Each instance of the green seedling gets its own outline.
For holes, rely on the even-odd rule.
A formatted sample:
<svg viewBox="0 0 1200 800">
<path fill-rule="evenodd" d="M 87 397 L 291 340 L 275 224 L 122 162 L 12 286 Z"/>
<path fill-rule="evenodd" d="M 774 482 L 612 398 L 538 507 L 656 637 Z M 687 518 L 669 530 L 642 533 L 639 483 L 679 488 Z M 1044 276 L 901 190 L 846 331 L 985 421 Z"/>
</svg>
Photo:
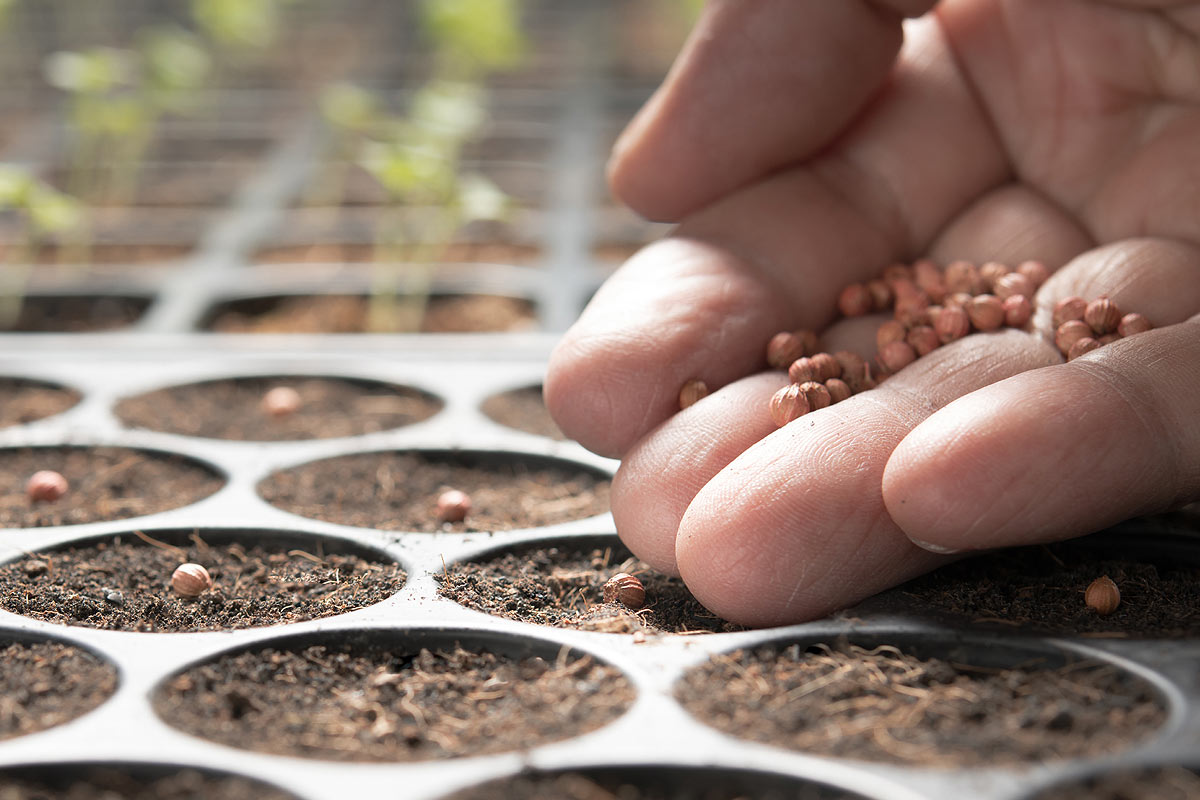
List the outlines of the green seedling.
<svg viewBox="0 0 1200 800">
<path fill-rule="evenodd" d="M 378 223 L 368 324 L 369 330 L 419 331 L 430 292 L 434 264 L 442 257 L 458 231 L 470 221 L 502 219 L 508 208 L 508 197 L 483 175 L 461 173 L 460 166 L 462 147 L 486 120 L 482 89 L 474 84 L 433 82 L 416 93 L 408 117 L 392 122 L 388 139 L 366 143 L 358 163 L 382 185 L 389 199 L 388 208 Z"/>
<path fill-rule="evenodd" d="M 0 219 L 7 219 L 12 226 L 12 241 L 3 248 L 3 274 L 0 278 L 0 330 L 14 327 L 22 308 L 28 277 L 37 258 L 38 248 L 80 227 L 84 216 L 83 206 L 75 199 L 36 179 L 26 168 L 0 164 Z"/>
<path fill-rule="evenodd" d="M 372 92 L 350 83 L 340 82 L 327 86 L 322 90 L 319 101 L 320 113 L 327 127 L 330 140 L 326 164 L 321 168 L 319 177 L 312 184 L 307 197 L 309 205 L 337 205 L 343 201 L 349 164 L 356 160 L 358 153 L 367 141 L 370 134 L 379 129 L 386 117 L 382 114 L 378 98 Z"/>
<path fill-rule="evenodd" d="M 480 79 L 493 72 L 513 69 L 520 64 L 527 51 L 527 44 L 519 24 L 520 14 L 520 0 L 423 0 L 421 11 L 422 26 L 434 45 L 437 61 L 436 71 L 441 77 L 461 80 Z"/>
</svg>

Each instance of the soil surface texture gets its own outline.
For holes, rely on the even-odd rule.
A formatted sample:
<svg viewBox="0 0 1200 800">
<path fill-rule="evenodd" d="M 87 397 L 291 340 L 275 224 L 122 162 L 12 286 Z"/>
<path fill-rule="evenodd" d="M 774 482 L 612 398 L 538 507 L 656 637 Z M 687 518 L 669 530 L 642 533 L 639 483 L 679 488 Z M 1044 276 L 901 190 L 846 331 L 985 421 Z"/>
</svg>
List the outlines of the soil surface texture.
<svg viewBox="0 0 1200 800">
<path fill-rule="evenodd" d="M 375 382 L 325 378 L 293 377 L 258 377 L 218 380 L 172 387 L 121 400 L 116 409 L 117 416 L 127 425 L 200 437 L 254 441 L 277 441 L 350 436 L 392 429 L 427 419 L 439 410 L 442 403 L 418 390 Z M 301 405 L 291 414 L 272 415 L 263 408 L 264 395 L 275 387 L 290 387 L 298 393 Z"/>
<path fill-rule="evenodd" d="M 544 403 L 541 386 L 530 386 L 506 392 L 487 398 L 482 405 L 481 410 L 487 417 L 500 424 L 511 428 L 560 441 L 566 438 L 551 417 Z"/>
<path fill-rule="evenodd" d="M 93 332 L 121 328 L 130 325 L 140 317 L 149 304 L 148 299 L 117 296 L 96 297 L 80 296 L 48 296 L 32 295 L 25 297 L 16 321 L 5 330 L 18 333 L 81 332 Z"/>
<path fill-rule="evenodd" d="M 923 607 L 941 610 L 964 618 L 973 624 L 1030 633 L 1157 638 L 1200 636 L 1200 540 L 1194 541 L 1194 556 L 1186 558 L 1137 560 L 1137 541 L 1130 540 L 1130 559 L 1099 553 L 1085 542 L 1071 542 L 996 552 L 945 567 L 901 587 L 900 591 Z M 1101 616 L 1083 601 L 1090 582 L 1107 575 L 1120 590 L 1120 604 L 1111 615 Z"/>
<path fill-rule="evenodd" d="M 511 779 L 495 781 L 452 794 L 444 800 L 750 800 L 860 800 L 862 796 L 835 789 L 770 775 L 711 769 L 682 770 L 665 768 L 639 768 L 521 775 Z"/>
<path fill-rule="evenodd" d="M 676 688 L 677 697 L 698 720 L 738 737 L 810 753 L 865 760 L 944 767 L 1013 765 L 1076 757 L 1093 757 L 1129 748 L 1158 730 L 1167 715 L 1151 686 L 1114 667 L 1080 662 L 1056 668 L 976 668 L 937 659 L 921 660 L 886 645 L 869 651 L 855 646 L 802 648 L 794 645 L 786 648 L 762 648 L 719 656 L 685 676 Z"/>
<path fill-rule="evenodd" d="M 0 607 L 14 613 L 59 624 L 128 631 L 205 631 L 237 629 L 303 621 L 346 613 L 381 601 L 399 590 L 406 577 L 399 565 L 349 554 L 323 553 L 318 541 L 306 548 L 250 543 L 208 544 L 195 533 L 185 548 L 131 535 L 91 545 L 40 553 L 0 567 Z M 182 563 L 199 563 L 209 571 L 215 586 L 196 598 L 183 598 L 170 588 L 172 573 Z"/>
<path fill-rule="evenodd" d="M 146 515 L 189 504 L 214 493 L 223 484 L 223 480 L 203 466 L 179 456 L 114 447 L 26 448 L 0 450 L 0 486 L 6 487 L 0 497 L 0 527 L 23 528 L 87 523 Z M 25 493 L 26 481 L 39 470 L 53 470 L 63 475 L 70 485 L 67 493 L 56 501 L 32 503 Z"/>
<path fill-rule="evenodd" d="M 107 767 L 95 767 L 80 771 L 58 767 L 56 775 L 44 770 L 35 773 L 27 770 L 0 774 L 0 797 L 4 800 L 201 800 L 295 800 L 293 795 L 259 782 L 239 777 L 206 774 L 193 770 L 184 770 L 168 775 L 145 776 Z"/>
<path fill-rule="evenodd" d="M 259 493 L 269 502 L 289 512 L 340 524 L 389 530 L 425 532 L 446 531 L 490 531 L 540 527 L 608 512 L 610 480 L 597 472 L 563 462 L 511 454 L 474 453 L 467 451 L 403 451 L 356 454 L 313 462 L 272 475 L 259 485 Z M 463 522 L 441 522 L 437 516 L 437 499 L 447 488 L 461 490 L 471 496 L 471 509 Z"/>
<path fill-rule="evenodd" d="M 21 643 L 0 643 L 0 730 L 0 739 L 7 739 L 43 730 L 72 720 L 94 709 L 111 696 L 116 689 L 117 681 L 115 670 L 87 652 L 71 646 L 55 642 Z M 0 779 L 0 797 L 4 784 Z"/>
<path fill-rule="evenodd" d="M 471 609 L 514 620 L 548 626 L 614 633 L 704 633 L 743 630 L 711 614 L 693 597 L 680 579 L 655 573 L 616 542 L 608 547 L 559 545 L 507 552 L 484 561 L 456 563 L 437 576 L 440 594 Z M 646 591 L 645 607 L 631 611 L 619 602 L 603 603 L 603 586 L 615 573 L 634 574 L 642 583 Z"/>
<path fill-rule="evenodd" d="M 28 380 L 0 377 L 0 427 L 23 424 L 58 414 L 74 406 L 80 399 L 80 395 L 72 390 Z"/>
<path fill-rule="evenodd" d="M 1200 776 L 1195 771 L 1179 767 L 1160 767 L 1137 771 L 1112 773 L 1084 781 L 1056 786 L 1036 795 L 1034 800 L 1194 800 L 1200 797 Z"/>
<path fill-rule="evenodd" d="M 459 648 L 411 653 L 382 646 L 311 646 L 298 651 L 268 649 L 229 655 L 190 670 L 169 681 L 153 700 L 156 710 L 169 723 L 189 733 L 235 747 L 269 753 L 343 761 L 413 761 L 523 750 L 597 729 L 623 713 L 633 700 L 633 690 L 617 669 L 596 663 L 591 657 L 559 658 L 553 664 L 535 656 L 517 660 L 487 652 L 472 652 Z"/>
<path fill-rule="evenodd" d="M 330 295 L 263 298 L 229 303 L 218 309 L 206 327 L 222 333 L 358 333 L 369 332 L 367 299 L 359 296 Z M 536 327 L 536 317 L 532 304 L 528 300 L 492 295 L 446 295 L 431 297 L 420 316 L 419 333 L 458 333 L 529 331 Z M 406 328 L 398 323 L 379 332 L 405 332 Z"/>
</svg>

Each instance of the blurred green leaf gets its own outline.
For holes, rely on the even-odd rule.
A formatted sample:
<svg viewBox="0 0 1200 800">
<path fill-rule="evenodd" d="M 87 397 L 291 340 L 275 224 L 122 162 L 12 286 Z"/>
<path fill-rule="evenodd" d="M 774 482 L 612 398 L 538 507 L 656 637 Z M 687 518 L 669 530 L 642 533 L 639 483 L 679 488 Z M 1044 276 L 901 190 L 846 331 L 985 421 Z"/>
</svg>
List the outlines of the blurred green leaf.
<svg viewBox="0 0 1200 800">
<path fill-rule="evenodd" d="M 7 164 L 0 164 L 0 209 L 10 209 L 21 208 L 25 206 L 33 180 L 27 169 Z"/>
<path fill-rule="evenodd" d="M 77 200 L 44 184 L 36 184 L 33 188 L 28 205 L 31 226 L 36 236 L 42 236 L 66 232 L 78 226 L 83 219 L 83 207 Z"/>
<path fill-rule="evenodd" d="M 129 51 L 102 47 L 80 52 L 56 52 L 47 57 L 44 67 L 45 76 L 48 82 L 57 88 L 78 93 L 104 93 L 131 82 L 135 73 L 136 54 Z"/>
<path fill-rule="evenodd" d="M 320 97 L 320 107 L 322 115 L 330 123 L 342 129 L 361 132 L 372 126 L 378 115 L 378 101 L 372 93 L 353 84 L 341 82 L 324 88 Z"/>
<path fill-rule="evenodd" d="M 471 173 L 460 177 L 458 183 L 458 201 L 464 221 L 497 221 L 505 218 L 510 208 L 510 198 L 492 181 L 483 175 Z"/>
<path fill-rule="evenodd" d="M 221 44 L 234 47 L 257 48 L 265 47 L 273 42 L 277 34 L 279 25 L 279 5 L 277 0 L 192 0 L 192 15 L 208 36 Z"/>
<path fill-rule="evenodd" d="M 165 27 L 143 31 L 139 37 L 140 51 L 143 59 L 145 87 L 166 108 L 185 105 L 187 96 L 203 86 L 212 68 L 211 58 L 199 38 L 181 28 Z"/>
<path fill-rule="evenodd" d="M 422 22 L 440 55 L 462 68 L 484 71 L 510 69 L 518 65 L 527 50 L 525 38 L 520 27 L 520 0 L 424 0 L 422 4 Z"/>
</svg>

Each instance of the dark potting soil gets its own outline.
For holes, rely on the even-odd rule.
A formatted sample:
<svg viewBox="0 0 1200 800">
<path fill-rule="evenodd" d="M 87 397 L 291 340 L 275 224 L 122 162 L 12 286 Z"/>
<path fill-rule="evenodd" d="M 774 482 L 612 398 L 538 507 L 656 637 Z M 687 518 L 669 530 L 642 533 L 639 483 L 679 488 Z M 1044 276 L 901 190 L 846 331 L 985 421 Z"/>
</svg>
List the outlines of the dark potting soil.
<svg viewBox="0 0 1200 800">
<path fill-rule="evenodd" d="M 484 401 L 481 408 L 482 412 L 493 421 L 511 428 L 557 440 L 565 440 L 565 436 L 551 417 L 544 403 L 541 386 L 532 386 L 517 389 L 491 396 Z"/>
<path fill-rule="evenodd" d="M 0 449 L 0 485 L 6 488 L 0 496 L 0 527 L 23 528 L 87 523 L 140 516 L 186 505 L 208 496 L 221 487 L 223 480 L 203 466 L 180 456 L 113 447 L 51 447 Z M 29 477 L 39 470 L 52 470 L 62 474 L 70 484 L 67 493 L 57 501 L 32 503 L 24 491 Z"/>
<path fill-rule="evenodd" d="M 1120 557 L 1098 552 L 1085 542 L 1079 541 L 1001 551 L 951 565 L 902 586 L 900 591 L 924 607 L 948 612 L 976 625 L 1043 634 L 1162 638 L 1200 636 L 1200 539 L 1192 561 L 1183 558 L 1143 560 Z M 1084 603 L 1085 590 L 1093 580 L 1106 575 L 1116 583 L 1122 598 L 1114 613 L 1103 617 Z"/>
<path fill-rule="evenodd" d="M 0 568 L 0 608 L 25 616 L 66 625 L 129 631 L 205 631 L 238 629 L 297 622 L 345 613 L 379 602 L 400 590 L 406 576 L 396 563 L 349 554 L 323 552 L 319 540 L 304 548 L 258 543 L 207 544 L 195 533 L 185 548 L 129 534 L 87 546 L 38 553 Z M 194 599 L 182 598 L 170 588 L 172 572 L 182 563 L 199 563 L 209 571 L 215 586 Z"/>
<path fill-rule="evenodd" d="M 688 673 L 676 687 L 677 697 L 698 720 L 738 737 L 811 753 L 858 759 L 939 767 L 1009 765 L 1105 754 L 1131 747 L 1157 730 L 1167 718 L 1165 710 L 1150 685 L 1110 665 L 1079 663 L 1058 667 L 977 668 L 938 659 L 922 660 L 888 646 L 867 650 L 855 646 L 802 648 L 795 645 L 781 649 L 767 647 L 714 657 L 709 663 Z"/>
<path fill-rule="evenodd" d="M 750 800 L 860 800 L 860 795 L 783 777 L 730 770 L 705 769 L 637 768 L 615 769 L 604 770 L 521 775 L 484 784 L 449 795 L 445 800 Z"/>
<path fill-rule="evenodd" d="M 258 485 L 260 495 L 272 504 L 292 513 L 340 524 L 400 531 L 490 531 L 540 527 L 608 512 L 610 480 L 598 472 L 566 463 L 513 454 L 474 453 L 467 451 L 422 452 L 406 451 L 355 454 L 317 461 L 271 475 Z M 471 497 L 471 508 L 464 522 L 442 523 L 436 515 L 437 498 L 447 489 L 461 490 Z"/>
<path fill-rule="evenodd" d="M 426 394 L 410 388 L 369 381 L 300 377 L 252 377 L 210 381 L 167 388 L 120 401 L 114 411 L 123 423 L 131 426 L 201 437 L 257 441 L 276 441 L 351 436 L 396 428 L 426 419 L 441 409 L 441 402 Z M 263 410 L 262 399 L 271 388 L 289 386 L 300 394 L 301 404 L 296 412 L 283 416 L 272 416 Z"/>
<path fill-rule="evenodd" d="M 1055 786 L 1036 795 L 1034 800 L 1195 800 L 1200 797 L 1200 776 L 1195 771 L 1177 766 L 1164 766 L 1135 771 L 1111 773 L 1082 781 Z"/>
<path fill-rule="evenodd" d="M 28 333 L 67 332 L 73 333 L 102 331 L 126 327 L 136 321 L 148 306 L 150 301 L 146 298 L 118 296 L 70 296 L 28 295 L 24 299 L 16 321 L 6 329 L 11 332 Z"/>
<path fill-rule="evenodd" d="M 43 730 L 70 721 L 97 707 L 115 692 L 117 681 L 115 670 L 81 649 L 55 642 L 17 643 L 0 644 L 0 730 L 0 739 L 7 739 Z"/>
<path fill-rule="evenodd" d="M 74 406 L 80 400 L 80 396 L 76 391 L 28 380 L 0 377 L 0 427 L 23 424 L 58 414 Z"/>
<path fill-rule="evenodd" d="M 586 657 L 560 657 L 553 664 L 535 656 L 518 660 L 488 652 L 471 652 L 460 648 L 412 653 L 376 645 L 355 646 L 311 646 L 298 651 L 268 649 L 228 655 L 185 672 L 168 682 L 154 698 L 155 709 L 168 723 L 188 733 L 239 748 L 277 754 L 344 761 L 413 761 L 523 750 L 597 729 L 623 713 L 633 701 L 633 689 L 617 670 Z"/>
<path fill-rule="evenodd" d="M 360 296 L 331 295 L 260 298 L 223 304 L 211 316 L 205 328 L 224 333 L 368 333 L 368 300 Z M 420 333 L 441 333 L 509 332 L 533 329 L 537 322 L 531 302 L 522 299 L 491 295 L 446 295 L 431 297 L 421 319 Z"/>
<path fill-rule="evenodd" d="M 208 774 L 188 769 L 169 774 L 142 775 L 112 767 L 92 767 L 81 770 L 56 767 L 52 769 L 14 771 L 0 774 L 0 797 L 4 800 L 209 800 L 294 800 L 294 795 L 259 782 L 239 777 Z"/>
<path fill-rule="evenodd" d="M 92 243 L 82 252 L 77 252 L 79 248 L 68 245 L 48 244 L 40 246 L 37 250 L 35 256 L 36 263 L 46 265 L 85 263 L 86 264 L 112 264 L 129 265 L 152 264 L 177 260 L 183 257 L 193 250 L 194 246 L 189 244 L 123 243 Z"/>
<path fill-rule="evenodd" d="M 707 611 L 689 592 L 680 579 L 656 573 L 618 544 L 608 547 L 575 546 L 566 544 L 507 552 L 484 561 L 459 563 L 449 566 L 445 573 L 436 575 L 440 594 L 471 609 L 514 620 L 547 626 L 616 633 L 703 633 L 742 630 Z M 603 587 L 609 578 L 620 572 L 636 575 L 647 591 L 644 608 L 632 611 L 618 602 L 603 603 Z"/>
</svg>

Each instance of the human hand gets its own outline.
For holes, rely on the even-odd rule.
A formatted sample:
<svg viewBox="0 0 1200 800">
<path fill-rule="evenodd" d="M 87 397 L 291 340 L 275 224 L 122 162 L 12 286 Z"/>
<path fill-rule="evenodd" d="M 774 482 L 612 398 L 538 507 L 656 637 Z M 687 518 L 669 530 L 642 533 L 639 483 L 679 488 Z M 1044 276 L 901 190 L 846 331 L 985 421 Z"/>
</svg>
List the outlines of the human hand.
<svg viewBox="0 0 1200 800">
<path fill-rule="evenodd" d="M 925 13 L 931 0 L 712 0 L 665 84 L 619 140 L 609 178 L 617 196 L 648 217 L 681 222 L 673 235 L 637 254 L 604 285 L 552 356 L 544 394 L 563 430 L 597 452 L 624 459 L 612 487 L 616 528 L 632 550 L 659 570 L 680 574 L 700 601 L 729 620 L 757 626 L 812 619 L 939 565 L 945 553 L 1064 539 L 1200 497 L 1200 3 L 1177 0 L 943 0 L 932 13 L 907 24 L 901 53 L 901 17 Z M 822 328 L 824 349 L 874 354 L 870 319 L 833 321 L 837 294 L 846 284 L 875 277 L 888 263 L 927 254 L 937 262 L 1040 259 L 1058 270 L 1040 290 L 1031 330 L 972 335 L 932 352 L 873 389 L 775 430 L 766 403 L 787 377 L 762 370 L 764 344 L 779 329 Z M 1157 326 L 1066 364 L 1053 345 L 1049 310 L 1062 296 L 1103 294 Z M 719 389 L 680 413 L 677 391 L 691 377 Z"/>
</svg>

